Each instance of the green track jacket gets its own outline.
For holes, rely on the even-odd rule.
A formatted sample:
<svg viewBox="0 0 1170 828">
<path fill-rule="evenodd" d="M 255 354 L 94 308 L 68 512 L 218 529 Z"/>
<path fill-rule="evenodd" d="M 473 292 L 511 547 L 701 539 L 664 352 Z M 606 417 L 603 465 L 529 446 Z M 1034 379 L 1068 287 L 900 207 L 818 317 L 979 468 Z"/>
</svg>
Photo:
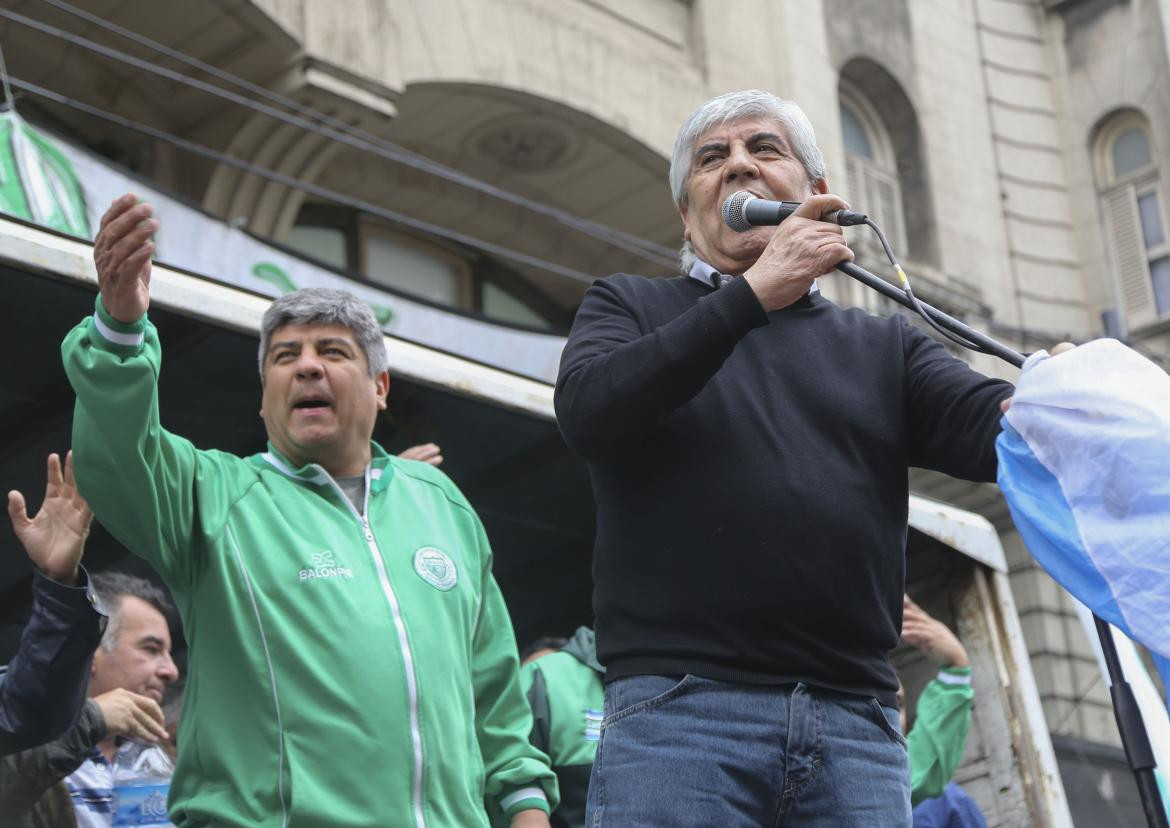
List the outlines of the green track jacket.
<svg viewBox="0 0 1170 828">
<path fill-rule="evenodd" d="M 529 741 L 549 757 L 558 780 L 560 803 L 550 816 L 551 828 L 584 828 L 589 780 L 598 744 L 604 704 L 604 670 L 597 660 L 594 632 L 586 627 L 580 627 L 562 649 L 522 666 L 522 681 L 535 719 Z"/>
<path fill-rule="evenodd" d="M 974 693 L 971 683 L 971 667 L 943 667 L 935 678 L 926 685 L 918 699 L 915 722 L 907 737 L 911 777 L 911 799 L 914 806 L 926 799 L 940 796 L 952 778 L 962 759 L 970 724 Z"/>
<path fill-rule="evenodd" d="M 374 443 L 363 519 L 328 474 L 315 463 L 296 469 L 273 449 L 248 458 L 202 449 L 160 427 L 157 396 L 161 351 L 156 330 L 145 318 L 127 326 L 107 315 L 98 299 L 97 312 L 70 332 L 62 347 L 65 369 L 77 396 L 73 437 L 75 470 L 80 490 L 114 537 L 157 569 L 175 596 L 190 647 L 189 673 L 179 737 L 180 756 L 170 790 L 171 817 L 177 826 L 381 826 L 469 828 L 486 824 L 485 796 L 508 813 L 556 804 L 556 784 L 545 757 L 528 744 L 531 715 L 522 692 L 514 637 L 505 604 L 491 573 L 492 555 L 479 519 L 445 474 L 426 464 L 394 458 Z"/>
</svg>

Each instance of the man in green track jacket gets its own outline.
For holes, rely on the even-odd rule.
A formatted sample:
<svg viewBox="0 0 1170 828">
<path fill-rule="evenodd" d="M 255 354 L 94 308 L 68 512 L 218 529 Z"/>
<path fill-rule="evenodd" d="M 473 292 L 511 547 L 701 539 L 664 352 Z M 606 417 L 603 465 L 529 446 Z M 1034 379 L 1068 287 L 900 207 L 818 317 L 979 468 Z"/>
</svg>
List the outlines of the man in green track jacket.
<svg viewBox="0 0 1170 828">
<path fill-rule="evenodd" d="M 120 542 L 149 561 L 168 584 L 180 609 L 191 654 L 178 761 L 170 792 L 170 816 L 177 826 L 393 826 L 466 828 L 487 824 L 484 799 L 510 817 L 512 826 L 544 826 L 557 789 L 546 759 L 526 741 L 533 721 L 521 689 L 514 638 L 504 602 L 491 573 L 492 555 L 481 524 L 468 502 L 446 476 L 428 464 L 394 458 L 370 440 L 378 411 L 385 408 L 389 382 L 382 336 L 369 309 L 344 292 L 303 290 L 278 299 L 263 317 L 259 358 L 268 451 L 246 458 L 196 447 L 160 427 L 157 394 L 162 348 L 147 318 L 154 221 L 149 207 L 128 194 L 115 202 L 103 218 L 94 251 L 100 290 L 95 313 L 70 332 L 61 350 L 75 394 L 74 449 L 77 482 L 99 519 Z"/>
<path fill-rule="evenodd" d="M 939 674 L 925 686 L 918 699 L 916 721 L 907 736 L 911 775 L 911 802 L 915 807 L 925 800 L 940 796 L 952 778 L 962 759 L 970 724 L 974 693 L 971 684 L 971 663 L 965 647 L 947 626 L 931 616 L 908 596 L 904 596 L 902 640 L 920 651 L 940 666 Z M 908 732 L 902 688 L 899 688 L 898 702 L 902 720 L 902 732 Z"/>
<path fill-rule="evenodd" d="M 560 649 L 526 662 L 522 668 L 522 682 L 535 719 L 529 741 L 548 756 L 558 780 L 560 803 L 549 819 L 553 828 L 584 828 L 589 780 L 599 740 L 604 701 L 604 670 L 597 660 L 594 632 L 583 625 Z"/>
</svg>

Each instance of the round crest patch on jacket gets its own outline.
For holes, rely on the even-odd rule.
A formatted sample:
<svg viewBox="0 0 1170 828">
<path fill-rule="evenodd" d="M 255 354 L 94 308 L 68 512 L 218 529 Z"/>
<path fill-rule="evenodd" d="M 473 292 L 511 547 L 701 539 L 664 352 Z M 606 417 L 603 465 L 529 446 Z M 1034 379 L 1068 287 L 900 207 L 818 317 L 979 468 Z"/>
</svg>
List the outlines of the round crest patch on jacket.
<svg viewBox="0 0 1170 828">
<path fill-rule="evenodd" d="M 436 588 L 442 591 L 449 591 L 457 584 L 457 571 L 453 560 L 443 551 L 433 547 L 421 547 L 414 553 L 414 568 L 419 576 Z"/>
</svg>

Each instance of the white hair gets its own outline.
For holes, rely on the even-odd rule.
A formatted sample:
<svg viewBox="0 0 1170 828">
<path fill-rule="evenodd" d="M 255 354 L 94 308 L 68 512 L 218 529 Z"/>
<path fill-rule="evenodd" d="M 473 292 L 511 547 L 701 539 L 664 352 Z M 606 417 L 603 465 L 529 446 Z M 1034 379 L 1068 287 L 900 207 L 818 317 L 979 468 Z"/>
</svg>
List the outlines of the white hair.
<svg viewBox="0 0 1170 828">
<path fill-rule="evenodd" d="M 765 118 L 773 120 L 783 128 L 794 154 L 806 171 L 810 185 L 826 177 L 826 168 L 823 156 L 817 145 L 814 130 L 806 115 L 796 103 L 760 90 L 743 90 L 722 95 L 711 99 L 694 111 L 682 125 L 674 143 L 669 174 L 669 181 L 675 204 L 681 209 L 687 205 L 687 188 L 693 165 L 693 154 L 697 140 L 713 128 L 754 118 Z M 689 241 L 684 241 L 678 258 L 683 273 L 689 272 L 696 259 L 694 251 Z"/>
</svg>

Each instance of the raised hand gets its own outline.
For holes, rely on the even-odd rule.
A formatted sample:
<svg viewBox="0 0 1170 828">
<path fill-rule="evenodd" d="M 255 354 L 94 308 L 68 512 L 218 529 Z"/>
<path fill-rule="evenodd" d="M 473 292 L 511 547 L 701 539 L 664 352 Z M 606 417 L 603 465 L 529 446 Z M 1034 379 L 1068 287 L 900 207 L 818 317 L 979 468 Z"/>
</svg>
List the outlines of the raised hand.
<svg viewBox="0 0 1170 828">
<path fill-rule="evenodd" d="M 117 688 L 93 698 L 102 712 L 107 727 L 107 736 L 123 736 L 134 740 L 154 743 L 168 737 L 164 722 L 164 715 L 158 703 L 148 697 L 137 694 L 123 688 Z"/>
<path fill-rule="evenodd" d="M 135 322 L 145 314 L 149 305 L 149 287 L 151 272 L 151 256 L 155 248 L 151 239 L 159 224 L 152 217 L 152 207 L 148 204 L 136 204 L 137 197 L 131 192 L 115 200 L 103 216 L 94 246 L 94 257 L 104 309 L 116 320 L 126 323 Z"/>
<path fill-rule="evenodd" d="M 903 641 L 919 649 L 938 664 L 948 667 L 967 667 L 970 663 L 967 652 L 962 644 L 948 627 L 928 614 L 907 596 L 904 596 L 904 616 L 901 634 Z"/>
<path fill-rule="evenodd" d="M 412 446 L 401 452 L 398 456 L 407 459 L 415 460 L 427 463 L 434 466 L 439 466 L 443 461 L 440 447 L 434 443 L 427 443 L 413 446 Z"/>
<path fill-rule="evenodd" d="M 50 454 L 47 463 L 47 482 L 44 500 L 35 518 L 29 518 L 24 497 L 21 492 L 13 490 L 8 493 L 8 509 L 14 530 L 34 565 L 45 575 L 57 582 L 72 585 L 77 583 L 79 565 L 92 519 L 92 513 L 88 505 L 78 492 L 73 472 L 72 451 L 67 453 L 64 474 L 57 454 Z"/>
</svg>

